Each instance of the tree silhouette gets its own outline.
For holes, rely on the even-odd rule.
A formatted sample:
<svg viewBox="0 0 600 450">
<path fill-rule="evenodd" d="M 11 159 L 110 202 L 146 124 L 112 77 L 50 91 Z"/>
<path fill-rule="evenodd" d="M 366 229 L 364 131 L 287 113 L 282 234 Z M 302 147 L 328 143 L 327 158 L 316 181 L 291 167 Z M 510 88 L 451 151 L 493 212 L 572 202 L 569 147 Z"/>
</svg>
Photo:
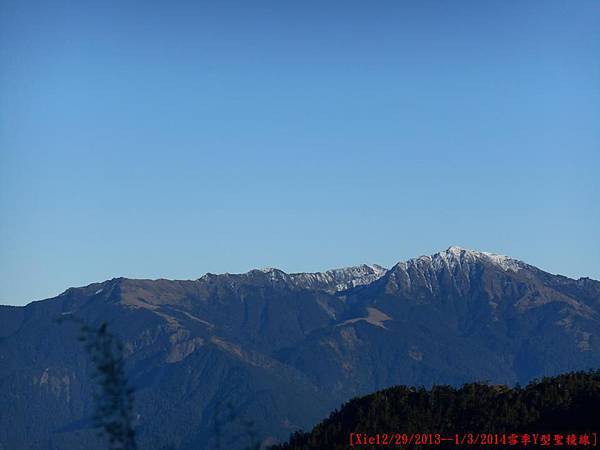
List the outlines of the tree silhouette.
<svg viewBox="0 0 600 450">
<path fill-rule="evenodd" d="M 93 379 L 97 380 L 98 388 L 94 394 L 95 406 L 94 421 L 97 427 L 102 429 L 100 435 L 105 434 L 108 438 L 110 450 L 136 450 L 133 411 L 133 390 L 129 385 L 124 367 L 123 348 L 119 339 L 109 332 L 107 323 L 103 322 L 97 327 L 92 326 L 74 315 L 68 315 L 56 319 L 57 322 L 71 321 L 80 325 L 80 333 L 78 340 L 82 342 L 94 365 Z"/>
</svg>

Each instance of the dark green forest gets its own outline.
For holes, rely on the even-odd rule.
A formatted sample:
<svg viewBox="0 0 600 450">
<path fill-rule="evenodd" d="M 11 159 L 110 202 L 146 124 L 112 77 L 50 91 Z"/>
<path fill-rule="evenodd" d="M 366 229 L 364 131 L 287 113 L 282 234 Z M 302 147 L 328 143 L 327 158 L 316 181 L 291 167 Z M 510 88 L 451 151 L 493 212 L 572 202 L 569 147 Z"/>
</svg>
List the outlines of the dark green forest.
<svg viewBox="0 0 600 450">
<path fill-rule="evenodd" d="M 363 433 L 369 435 L 380 433 L 400 433 L 413 434 L 438 433 L 444 436 L 459 433 L 539 433 L 590 434 L 600 431 L 600 370 L 584 372 L 575 372 L 540 380 L 534 380 L 525 387 L 517 386 L 513 388 L 483 383 L 471 383 L 459 388 L 443 385 L 434 386 L 430 389 L 401 386 L 386 389 L 364 397 L 353 399 L 331 414 L 329 418 L 316 426 L 308 433 L 296 432 L 288 442 L 271 448 L 271 450 L 338 449 L 349 448 L 349 433 Z M 443 442 L 430 448 L 456 447 L 454 442 Z M 495 445 L 494 448 L 523 448 L 519 445 Z M 400 447 L 422 448 L 426 447 L 412 444 Z M 371 446 L 365 445 L 357 448 L 382 448 L 382 446 Z M 577 448 L 585 447 L 578 444 Z"/>
</svg>

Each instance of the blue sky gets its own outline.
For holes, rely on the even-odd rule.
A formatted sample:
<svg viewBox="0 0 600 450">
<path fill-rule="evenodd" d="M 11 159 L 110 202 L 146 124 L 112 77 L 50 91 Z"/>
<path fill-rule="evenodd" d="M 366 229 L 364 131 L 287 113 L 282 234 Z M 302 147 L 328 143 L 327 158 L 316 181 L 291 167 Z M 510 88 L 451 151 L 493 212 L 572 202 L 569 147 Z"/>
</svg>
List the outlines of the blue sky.
<svg viewBox="0 0 600 450">
<path fill-rule="evenodd" d="M 3 0 L 0 6 L 0 304 L 21 304 L 58 294 L 67 288 L 119 276 L 151 278 L 196 278 L 207 272 L 243 272 L 255 267 L 274 266 L 290 271 L 312 271 L 373 261 L 385 265 L 454 245 L 511 255 L 557 274 L 600 277 L 600 1 L 320 1 L 116 2 Z"/>
</svg>

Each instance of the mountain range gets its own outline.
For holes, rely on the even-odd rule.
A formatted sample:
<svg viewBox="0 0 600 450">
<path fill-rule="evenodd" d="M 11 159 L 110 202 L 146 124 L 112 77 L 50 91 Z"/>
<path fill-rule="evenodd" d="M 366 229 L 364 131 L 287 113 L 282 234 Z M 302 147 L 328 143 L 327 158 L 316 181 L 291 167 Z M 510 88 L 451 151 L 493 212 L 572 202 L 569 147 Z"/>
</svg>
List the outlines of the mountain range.
<svg viewBox="0 0 600 450">
<path fill-rule="evenodd" d="M 242 274 L 207 274 L 196 280 L 142 280 L 119 278 L 67 290 L 58 296 L 21 307 L 0 306 L 0 450 L 99 449 L 107 447 L 96 435 L 93 422 L 95 385 L 90 378 L 93 364 L 78 339 L 80 323 L 98 324 L 105 322 L 122 343 L 128 379 L 135 389 L 135 425 L 140 449 L 213 449 L 217 439 L 227 449 L 244 448 L 254 436 L 266 443 L 284 439 L 297 429 L 308 429 L 348 399 L 399 384 L 428 386 L 483 381 L 512 385 L 563 372 L 600 367 L 600 282 L 587 278 L 573 279 L 548 273 L 510 257 L 452 247 L 444 251 L 399 263 L 388 269 L 372 264 L 318 273 L 287 273 L 271 267 Z"/>
</svg>

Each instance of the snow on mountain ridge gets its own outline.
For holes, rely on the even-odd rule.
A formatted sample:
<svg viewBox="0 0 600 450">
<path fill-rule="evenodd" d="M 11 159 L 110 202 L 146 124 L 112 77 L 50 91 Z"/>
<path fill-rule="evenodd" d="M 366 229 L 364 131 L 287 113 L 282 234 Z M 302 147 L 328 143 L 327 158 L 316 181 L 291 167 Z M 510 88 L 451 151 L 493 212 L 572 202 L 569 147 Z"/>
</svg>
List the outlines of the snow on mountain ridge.
<svg viewBox="0 0 600 450">
<path fill-rule="evenodd" d="M 302 273 L 294 273 L 288 274 L 276 268 L 269 267 L 257 269 L 247 273 L 260 272 L 266 274 L 273 281 L 280 279 L 290 282 L 298 287 L 312 289 L 321 289 L 335 292 L 370 283 L 380 278 L 386 273 L 387 269 L 379 265 L 375 264 L 370 265 L 362 264 L 362 265 L 328 270 L 324 272 Z"/>
<path fill-rule="evenodd" d="M 376 264 L 370 265 L 362 264 L 364 265 L 328 270 L 324 272 L 310 273 L 301 273 L 289 274 L 293 282 L 300 287 L 311 288 L 324 288 L 327 290 L 339 291 L 358 286 L 370 283 L 378 279 L 386 273 L 387 269 Z"/>
<path fill-rule="evenodd" d="M 274 267 L 265 267 L 257 269 L 253 269 L 246 273 L 234 274 L 226 273 L 222 275 L 247 277 L 252 274 L 263 274 L 274 280 L 284 280 L 302 287 L 312 288 L 327 285 L 338 290 L 346 289 L 352 287 L 367 284 L 380 278 L 388 272 L 386 268 L 377 264 L 361 264 L 361 265 L 332 269 L 321 272 L 306 272 L 288 273 Z M 497 266 L 506 271 L 518 271 L 529 265 L 508 256 L 468 249 L 457 246 L 451 246 L 444 250 L 431 255 L 424 255 L 399 262 L 394 266 L 406 270 L 410 265 L 419 267 L 430 266 L 437 271 L 445 267 L 452 269 L 472 264 L 478 261 L 483 261 Z M 206 274 L 201 279 L 205 278 L 220 275 Z"/>
<path fill-rule="evenodd" d="M 409 264 L 411 261 L 424 260 L 429 261 L 434 269 L 439 270 L 446 266 L 453 271 L 457 267 L 467 266 L 478 261 L 484 261 L 499 267 L 505 271 L 518 271 L 523 268 L 525 264 L 520 261 L 504 255 L 500 255 L 488 252 L 483 252 L 469 249 L 465 249 L 457 246 L 452 246 L 447 249 L 430 256 L 423 256 L 409 260 Z"/>
<path fill-rule="evenodd" d="M 293 284 L 298 287 L 308 289 L 319 289 L 331 292 L 337 292 L 358 286 L 369 284 L 379 279 L 387 273 L 387 269 L 377 264 L 367 265 L 368 264 L 328 270 L 323 272 L 292 273 L 288 274 L 276 268 L 270 267 L 253 270 L 244 275 L 258 272 L 266 275 L 274 282 L 278 280 Z M 446 268 L 452 272 L 460 270 L 468 274 L 474 263 L 483 262 L 498 267 L 503 270 L 516 272 L 524 268 L 526 264 L 508 256 L 462 248 L 457 246 L 452 246 L 444 250 L 429 256 L 425 255 L 395 264 L 398 269 L 405 271 L 410 267 L 414 267 L 420 272 L 433 270 L 438 273 Z"/>
</svg>

